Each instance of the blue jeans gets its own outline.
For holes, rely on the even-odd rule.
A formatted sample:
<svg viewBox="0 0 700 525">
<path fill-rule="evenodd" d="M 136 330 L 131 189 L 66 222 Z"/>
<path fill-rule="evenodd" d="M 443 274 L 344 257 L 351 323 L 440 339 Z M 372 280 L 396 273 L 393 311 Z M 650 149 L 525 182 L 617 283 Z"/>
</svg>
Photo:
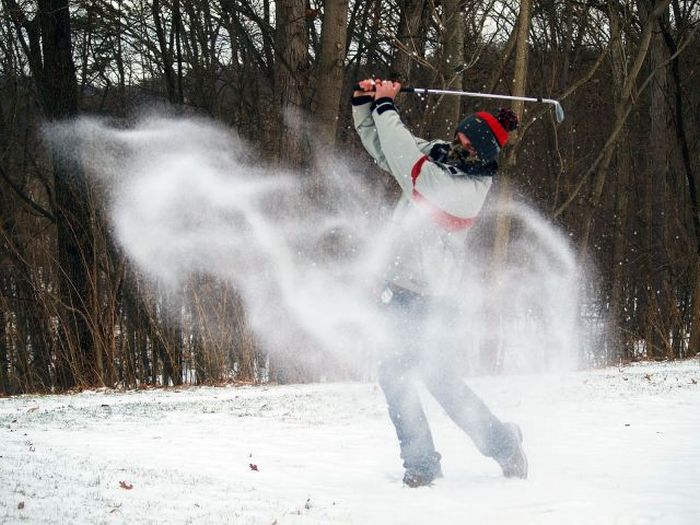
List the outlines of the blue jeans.
<svg viewBox="0 0 700 525">
<path fill-rule="evenodd" d="M 392 339 L 396 344 L 382 356 L 379 368 L 379 382 L 386 398 L 390 417 L 395 427 L 400 445 L 401 455 L 406 469 L 429 470 L 439 463 L 440 456 L 435 449 L 430 429 L 418 395 L 416 380 L 420 379 L 449 416 L 473 441 L 480 452 L 486 456 L 495 457 L 508 453 L 512 445 L 512 439 L 503 425 L 492 413 L 482 400 L 465 384 L 459 373 L 457 350 L 454 337 L 450 337 L 450 324 L 458 321 L 455 309 L 436 299 L 392 287 L 393 296 L 386 306 L 394 332 Z M 431 348 L 430 352 L 424 350 L 427 346 Z"/>
</svg>

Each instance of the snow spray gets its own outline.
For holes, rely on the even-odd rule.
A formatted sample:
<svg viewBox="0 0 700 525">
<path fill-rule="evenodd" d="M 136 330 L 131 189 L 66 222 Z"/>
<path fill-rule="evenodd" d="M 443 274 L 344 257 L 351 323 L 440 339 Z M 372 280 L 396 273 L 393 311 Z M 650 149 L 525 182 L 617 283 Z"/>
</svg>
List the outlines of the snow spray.
<svg viewBox="0 0 700 525">
<path fill-rule="evenodd" d="M 252 149 L 229 129 L 202 119 L 150 117 L 125 130 L 101 121 L 86 119 L 50 126 L 45 136 L 66 153 L 78 156 L 103 191 L 114 238 L 141 272 L 164 289 L 176 290 L 192 275 L 206 275 L 231 288 L 243 299 L 248 323 L 269 355 L 291 351 L 302 362 L 307 356 L 299 340 L 309 341 L 347 366 L 362 365 L 393 342 L 383 315 L 381 275 L 388 256 L 385 238 L 388 205 L 364 181 L 346 158 L 319 159 L 326 167 L 321 185 L 326 205 L 315 205 L 306 195 L 301 174 L 257 165 L 247 157 Z M 463 355 L 466 373 L 481 373 L 480 359 L 485 343 L 496 336 L 499 370 L 525 371 L 569 365 L 578 348 L 579 319 L 578 310 L 579 271 L 567 239 L 532 209 L 519 204 L 506 210 L 520 224 L 518 235 L 509 247 L 509 257 L 498 276 L 497 287 L 488 277 L 490 250 L 476 240 L 471 243 L 460 287 L 455 290 L 459 313 L 447 336 Z M 429 346 L 445 344 L 445 330 L 436 318 L 435 338 L 425 337 L 426 352 L 440 351 Z M 489 221 L 488 212 L 479 221 Z"/>
</svg>

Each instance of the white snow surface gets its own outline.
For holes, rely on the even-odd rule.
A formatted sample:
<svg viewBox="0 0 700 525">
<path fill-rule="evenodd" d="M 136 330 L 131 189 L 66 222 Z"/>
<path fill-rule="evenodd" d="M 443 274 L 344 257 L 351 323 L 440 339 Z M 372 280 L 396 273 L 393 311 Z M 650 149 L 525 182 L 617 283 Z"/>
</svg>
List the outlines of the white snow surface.
<svg viewBox="0 0 700 525">
<path fill-rule="evenodd" d="M 669 363 L 648 363 L 555 375 L 527 375 L 468 378 L 468 382 L 500 418 L 520 423 L 531 469 L 528 480 L 504 480 L 496 463 L 482 456 L 425 391 L 424 398 L 436 445 L 443 456 L 443 477 L 427 488 L 404 488 L 397 441 L 379 387 L 368 383 L 337 383 L 284 386 L 239 386 L 130 391 L 90 391 L 75 395 L 23 396 L 0 399 L 0 523 L 82 523 L 397 524 L 529 523 L 700 524 L 700 362 L 696 359 Z"/>
</svg>

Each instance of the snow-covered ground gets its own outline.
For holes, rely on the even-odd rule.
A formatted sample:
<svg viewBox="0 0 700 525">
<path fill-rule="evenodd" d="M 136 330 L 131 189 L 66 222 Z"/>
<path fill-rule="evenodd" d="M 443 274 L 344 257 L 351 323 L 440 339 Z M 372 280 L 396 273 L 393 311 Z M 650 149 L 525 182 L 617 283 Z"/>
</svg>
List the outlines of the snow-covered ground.
<svg viewBox="0 0 700 525">
<path fill-rule="evenodd" d="M 501 418 L 521 423 L 530 464 L 529 480 L 505 480 L 494 462 L 482 457 L 426 393 L 426 405 L 438 450 L 442 453 L 444 477 L 431 487 L 412 489 L 402 486 L 398 447 L 377 385 L 356 383 L 258 387 L 197 388 L 127 392 L 101 391 L 70 395 L 0 399 L 0 523 L 113 523 L 352 524 L 575 523 L 653 524 L 700 523 L 700 362 L 692 360 L 544 376 L 479 377 L 469 382 Z"/>
</svg>

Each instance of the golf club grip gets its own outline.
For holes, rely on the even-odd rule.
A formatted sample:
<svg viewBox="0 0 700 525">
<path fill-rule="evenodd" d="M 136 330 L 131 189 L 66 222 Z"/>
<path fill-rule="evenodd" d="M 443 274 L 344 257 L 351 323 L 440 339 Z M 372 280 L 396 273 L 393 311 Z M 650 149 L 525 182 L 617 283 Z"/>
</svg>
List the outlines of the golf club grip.
<svg viewBox="0 0 700 525">
<path fill-rule="evenodd" d="M 415 92 L 415 88 L 409 87 L 402 87 L 399 92 L 407 92 L 411 93 Z M 364 91 L 358 83 L 352 85 L 353 92 L 354 91 Z M 372 89 L 370 92 L 374 91 L 374 89 Z"/>
</svg>

